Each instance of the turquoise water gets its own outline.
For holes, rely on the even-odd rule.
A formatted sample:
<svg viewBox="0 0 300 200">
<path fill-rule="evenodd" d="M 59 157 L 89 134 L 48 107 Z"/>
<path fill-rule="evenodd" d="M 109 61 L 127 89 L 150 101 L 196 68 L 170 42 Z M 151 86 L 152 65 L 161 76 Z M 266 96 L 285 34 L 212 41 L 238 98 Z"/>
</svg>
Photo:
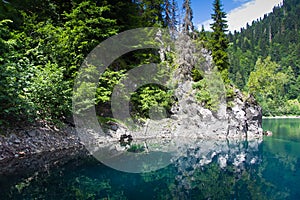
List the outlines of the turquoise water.
<svg viewBox="0 0 300 200">
<path fill-rule="evenodd" d="M 17 179 L 0 180 L 0 199 L 144 199 L 263 199 L 300 199 L 300 119 L 266 119 L 263 123 L 264 129 L 273 131 L 273 137 L 265 137 L 263 141 L 227 141 L 224 148 L 224 143 L 197 143 L 200 147 L 189 148 L 188 152 L 172 164 L 160 170 L 149 173 L 137 174 L 126 173 L 109 168 L 92 158 L 72 162 L 62 168 L 52 170 L 46 173 L 37 174 L 26 179 Z M 220 161 L 221 157 L 227 157 L 227 165 L 222 165 Z M 212 159 L 204 164 L 204 157 Z M 201 155 L 196 157 L 196 153 Z M 237 162 L 239 157 L 241 162 Z"/>
</svg>

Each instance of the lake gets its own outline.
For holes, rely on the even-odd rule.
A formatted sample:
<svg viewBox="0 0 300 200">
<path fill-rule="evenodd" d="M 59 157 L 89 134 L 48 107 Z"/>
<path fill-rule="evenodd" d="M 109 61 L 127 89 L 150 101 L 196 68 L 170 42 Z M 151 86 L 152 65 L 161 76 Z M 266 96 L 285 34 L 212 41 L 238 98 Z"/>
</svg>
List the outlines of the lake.
<svg viewBox="0 0 300 200">
<path fill-rule="evenodd" d="M 263 141 L 259 140 L 251 141 L 195 141 L 190 147 L 186 148 L 186 152 L 179 155 L 177 160 L 167 166 L 156 171 L 145 173 L 128 173 L 115 170 L 102 164 L 94 158 L 89 158 L 85 160 L 77 160 L 61 168 L 52 170 L 46 173 L 37 174 L 25 179 L 14 177 L 8 180 L 0 179 L 0 199 L 144 199 L 264 199 L 300 199 L 300 119 L 263 119 L 263 129 L 273 131 L 273 137 L 264 137 Z"/>
</svg>

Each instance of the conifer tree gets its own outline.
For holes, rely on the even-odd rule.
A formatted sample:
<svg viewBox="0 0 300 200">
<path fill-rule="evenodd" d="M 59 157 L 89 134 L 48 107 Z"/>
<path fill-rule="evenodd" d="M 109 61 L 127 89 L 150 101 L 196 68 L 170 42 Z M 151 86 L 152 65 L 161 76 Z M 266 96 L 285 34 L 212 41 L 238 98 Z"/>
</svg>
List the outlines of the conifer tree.
<svg viewBox="0 0 300 200">
<path fill-rule="evenodd" d="M 164 21 L 163 16 L 164 7 L 163 9 L 164 4 L 164 0 L 140 0 L 138 4 L 139 4 L 140 8 L 140 14 L 142 22 L 142 25 L 148 27 L 156 25 L 163 25 Z"/>
<path fill-rule="evenodd" d="M 172 32 L 176 31 L 176 25 L 178 24 L 177 19 L 177 4 L 175 0 L 169 1 L 171 0 L 165 0 L 164 4 L 164 8 L 165 18 L 164 17 L 165 24 Z"/>
<path fill-rule="evenodd" d="M 207 36 L 204 28 L 204 26 L 203 24 L 201 30 L 199 34 L 199 39 L 203 41 L 206 41 L 207 40 Z"/>
<path fill-rule="evenodd" d="M 165 10 L 164 8 L 165 17 L 164 22 L 165 20 L 165 25 L 168 27 L 170 27 L 172 22 L 171 21 L 172 9 L 171 5 L 170 0 L 165 0 L 164 5 Z"/>
<path fill-rule="evenodd" d="M 222 10 L 222 6 L 220 0 L 215 0 L 213 4 L 214 8 L 214 13 L 211 15 L 214 22 L 211 25 L 212 30 L 213 30 L 211 43 L 212 49 L 212 55 L 214 62 L 218 69 L 222 74 L 222 77 L 225 82 L 229 82 L 228 76 L 228 72 L 229 64 L 227 51 L 228 45 L 229 42 L 225 33 L 229 30 L 226 29 L 228 28 L 226 18 L 226 13 Z"/>
<path fill-rule="evenodd" d="M 183 5 L 183 9 L 185 13 L 185 15 L 183 21 L 183 32 L 185 33 L 189 33 L 187 32 L 192 31 L 194 30 L 194 26 L 192 22 L 193 16 L 193 14 L 191 6 L 191 0 L 185 0 Z"/>
<path fill-rule="evenodd" d="M 174 0 L 172 0 L 171 13 L 171 30 L 175 31 L 177 30 L 176 26 L 178 25 L 177 15 L 178 7 L 177 2 Z"/>
</svg>

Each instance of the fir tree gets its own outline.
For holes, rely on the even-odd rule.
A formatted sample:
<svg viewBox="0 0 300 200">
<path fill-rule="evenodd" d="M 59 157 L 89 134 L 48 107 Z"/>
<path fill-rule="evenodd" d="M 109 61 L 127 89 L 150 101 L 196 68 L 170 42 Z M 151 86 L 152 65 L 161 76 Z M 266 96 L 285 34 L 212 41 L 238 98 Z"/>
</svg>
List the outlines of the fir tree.
<svg viewBox="0 0 300 200">
<path fill-rule="evenodd" d="M 178 25 L 177 16 L 178 6 L 176 1 L 174 0 L 172 0 L 171 11 L 171 21 L 170 28 L 172 31 L 176 31 L 177 30 L 176 26 Z"/>
<path fill-rule="evenodd" d="M 194 31 L 194 27 L 192 22 L 193 16 L 193 14 L 191 6 L 191 0 L 185 0 L 183 6 L 183 10 L 185 11 L 185 15 L 183 21 L 183 31 L 184 33 L 188 33 L 190 31 Z"/>
<path fill-rule="evenodd" d="M 220 0 L 215 0 L 213 5 L 214 7 L 214 13 L 211 15 L 214 22 L 211 25 L 212 30 L 213 30 L 211 43 L 212 49 L 212 55 L 214 62 L 218 69 L 222 74 L 223 79 L 226 83 L 227 82 L 229 81 L 228 76 L 228 72 L 229 64 L 227 51 L 228 45 L 229 42 L 225 33 L 226 32 L 228 27 L 226 23 L 228 22 L 224 19 L 226 18 L 226 13 L 222 10 L 222 6 Z"/>
<path fill-rule="evenodd" d="M 163 25 L 164 21 L 163 16 L 164 7 L 163 9 L 164 4 L 164 0 L 141 0 L 139 4 L 140 5 L 141 13 L 141 17 L 143 24 L 143 26 L 148 26 L 148 27 L 156 25 Z"/>
<path fill-rule="evenodd" d="M 204 28 L 204 26 L 203 24 L 201 30 L 199 34 L 199 39 L 203 41 L 206 41 L 207 40 L 207 36 Z"/>
<path fill-rule="evenodd" d="M 164 10 L 165 14 L 165 20 L 164 18 L 165 24 L 165 26 L 170 27 L 172 23 L 171 14 L 172 16 L 172 9 L 171 4 L 169 0 L 165 0 L 164 4 L 165 8 Z"/>
</svg>

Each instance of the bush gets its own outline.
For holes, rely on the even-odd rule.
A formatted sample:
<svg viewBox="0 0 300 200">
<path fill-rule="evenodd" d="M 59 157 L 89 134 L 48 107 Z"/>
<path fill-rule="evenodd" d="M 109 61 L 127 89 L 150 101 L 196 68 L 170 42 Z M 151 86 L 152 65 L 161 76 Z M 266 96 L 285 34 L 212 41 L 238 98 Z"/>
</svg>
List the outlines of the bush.
<svg viewBox="0 0 300 200">
<path fill-rule="evenodd" d="M 194 84 L 193 85 L 193 89 L 197 90 L 196 94 L 196 98 L 199 102 L 201 105 L 210 110 L 214 111 L 218 111 L 218 110 L 220 106 L 221 102 L 226 100 L 226 91 L 224 83 L 221 77 L 221 74 L 216 71 L 216 69 L 213 69 L 213 72 L 210 74 L 206 74 L 204 78 Z"/>
<path fill-rule="evenodd" d="M 44 119 L 57 119 L 60 117 L 70 113 L 71 105 L 71 101 L 72 89 L 69 82 L 63 79 L 63 69 L 59 68 L 57 64 L 54 64 L 49 62 L 44 66 L 40 66 L 36 67 L 33 77 L 30 79 L 30 83 L 27 88 L 24 88 L 25 93 L 26 97 L 36 113 L 37 117 Z"/>
<path fill-rule="evenodd" d="M 175 102 L 173 96 L 173 91 L 169 90 L 168 90 L 157 85 L 147 85 L 140 88 L 135 92 L 133 93 L 131 97 L 131 101 L 133 109 L 132 111 L 136 117 L 150 118 L 150 110 L 154 108 L 154 109 L 157 108 L 162 107 L 169 112 L 174 102 Z M 159 112 L 162 110 L 158 109 L 157 111 Z"/>
<path fill-rule="evenodd" d="M 296 99 L 292 100 L 288 100 L 285 105 L 285 110 L 287 115 L 300 115 L 300 104 L 298 100 Z"/>
</svg>

